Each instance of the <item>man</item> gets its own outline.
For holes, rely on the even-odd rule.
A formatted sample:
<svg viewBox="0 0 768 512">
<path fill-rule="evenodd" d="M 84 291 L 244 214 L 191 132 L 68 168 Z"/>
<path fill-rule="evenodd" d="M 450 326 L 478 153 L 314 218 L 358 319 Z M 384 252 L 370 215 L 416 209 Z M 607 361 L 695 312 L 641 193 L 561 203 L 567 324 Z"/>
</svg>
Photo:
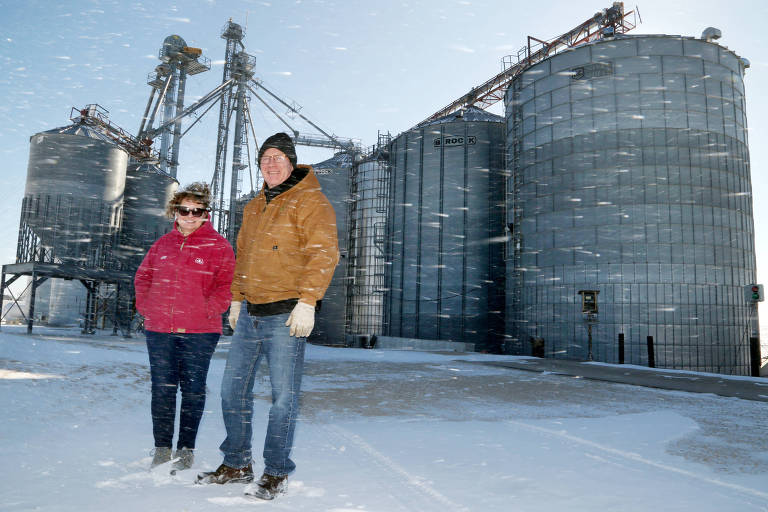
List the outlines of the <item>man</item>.
<svg viewBox="0 0 768 512">
<path fill-rule="evenodd" d="M 259 152 L 258 159 L 265 185 L 257 196 L 246 205 L 237 241 L 237 255 L 229 321 L 235 331 L 229 351 L 222 383 L 222 408 L 227 436 L 220 447 L 225 459 L 216 471 L 199 474 L 198 483 L 243 483 L 253 481 L 251 446 L 254 378 L 262 357 L 266 355 L 272 390 L 272 401 L 263 453 L 265 468 L 260 479 L 246 488 L 246 494 L 264 499 L 272 499 L 286 488 L 288 475 L 296 468 L 290 457 L 297 415 L 306 339 L 314 325 L 315 309 L 328 287 L 339 258 L 335 214 L 310 166 L 298 165 L 293 142 L 286 133 L 278 133 L 266 139 Z"/>
</svg>

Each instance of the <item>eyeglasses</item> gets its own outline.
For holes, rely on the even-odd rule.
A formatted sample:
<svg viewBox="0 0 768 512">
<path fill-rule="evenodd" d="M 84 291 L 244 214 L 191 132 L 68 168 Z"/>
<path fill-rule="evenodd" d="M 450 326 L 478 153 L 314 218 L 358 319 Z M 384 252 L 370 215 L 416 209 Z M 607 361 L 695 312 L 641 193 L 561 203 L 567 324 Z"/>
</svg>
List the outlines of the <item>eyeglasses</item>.
<svg viewBox="0 0 768 512">
<path fill-rule="evenodd" d="M 186 216 L 191 213 L 193 217 L 200 217 L 206 212 L 210 210 L 206 208 L 187 208 L 189 207 L 179 205 L 175 207 L 176 212 L 181 216 Z"/>
<path fill-rule="evenodd" d="M 285 155 L 264 155 L 260 160 L 260 165 L 265 165 L 271 162 L 278 163 L 282 163 L 288 159 Z"/>
</svg>

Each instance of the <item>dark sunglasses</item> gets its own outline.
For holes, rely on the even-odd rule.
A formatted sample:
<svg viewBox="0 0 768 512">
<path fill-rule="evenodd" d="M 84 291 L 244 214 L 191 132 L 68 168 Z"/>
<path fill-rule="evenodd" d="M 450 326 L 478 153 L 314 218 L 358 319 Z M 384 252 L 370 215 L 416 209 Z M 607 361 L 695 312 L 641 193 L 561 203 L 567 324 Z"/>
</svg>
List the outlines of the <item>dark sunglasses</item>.
<svg viewBox="0 0 768 512">
<path fill-rule="evenodd" d="M 176 206 L 175 209 L 177 213 L 181 216 L 186 216 L 191 213 L 193 217 L 200 217 L 210 209 L 204 208 L 189 208 L 185 206 Z"/>
</svg>

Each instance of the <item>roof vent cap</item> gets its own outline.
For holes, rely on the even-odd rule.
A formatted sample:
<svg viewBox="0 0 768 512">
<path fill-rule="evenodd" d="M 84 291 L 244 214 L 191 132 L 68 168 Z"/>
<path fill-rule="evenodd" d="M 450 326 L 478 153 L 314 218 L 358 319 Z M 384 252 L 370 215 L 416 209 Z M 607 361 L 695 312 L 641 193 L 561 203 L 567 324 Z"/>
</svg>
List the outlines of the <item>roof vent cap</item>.
<svg viewBox="0 0 768 512">
<path fill-rule="evenodd" d="M 721 38 L 722 34 L 720 30 L 716 28 L 712 27 L 708 27 L 703 31 L 701 35 L 701 39 L 710 42 Z"/>
<path fill-rule="evenodd" d="M 749 60 L 746 58 L 741 56 L 740 61 L 744 69 L 746 69 L 750 68 L 751 64 Z"/>
</svg>

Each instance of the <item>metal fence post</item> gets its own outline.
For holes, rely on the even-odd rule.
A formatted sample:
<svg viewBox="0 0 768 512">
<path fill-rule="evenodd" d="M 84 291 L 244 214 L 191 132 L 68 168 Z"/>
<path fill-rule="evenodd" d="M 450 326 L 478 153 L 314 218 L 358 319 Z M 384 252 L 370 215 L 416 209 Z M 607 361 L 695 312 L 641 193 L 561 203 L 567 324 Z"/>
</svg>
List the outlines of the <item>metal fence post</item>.
<svg viewBox="0 0 768 512">
<path fill-rule="evenodd" d="M 751 370 L 751 376 L 756 377 L 760 377 L 761 355 L 760 341 L 758 337 L 750 337 Z"/>
<path fill-rule="evenodd" d="M 655 360 L 654 347 L 653 336 L 647 336 L 648 363 L 649 368 L 655 368 Z"/>
<path fill-rule="evenodd" d="M 620 364 L 624 364 L 625 360 L 624 353 L 624 333 L 619 333 L 618 336 L 618 363 Z"/>
</svg>

